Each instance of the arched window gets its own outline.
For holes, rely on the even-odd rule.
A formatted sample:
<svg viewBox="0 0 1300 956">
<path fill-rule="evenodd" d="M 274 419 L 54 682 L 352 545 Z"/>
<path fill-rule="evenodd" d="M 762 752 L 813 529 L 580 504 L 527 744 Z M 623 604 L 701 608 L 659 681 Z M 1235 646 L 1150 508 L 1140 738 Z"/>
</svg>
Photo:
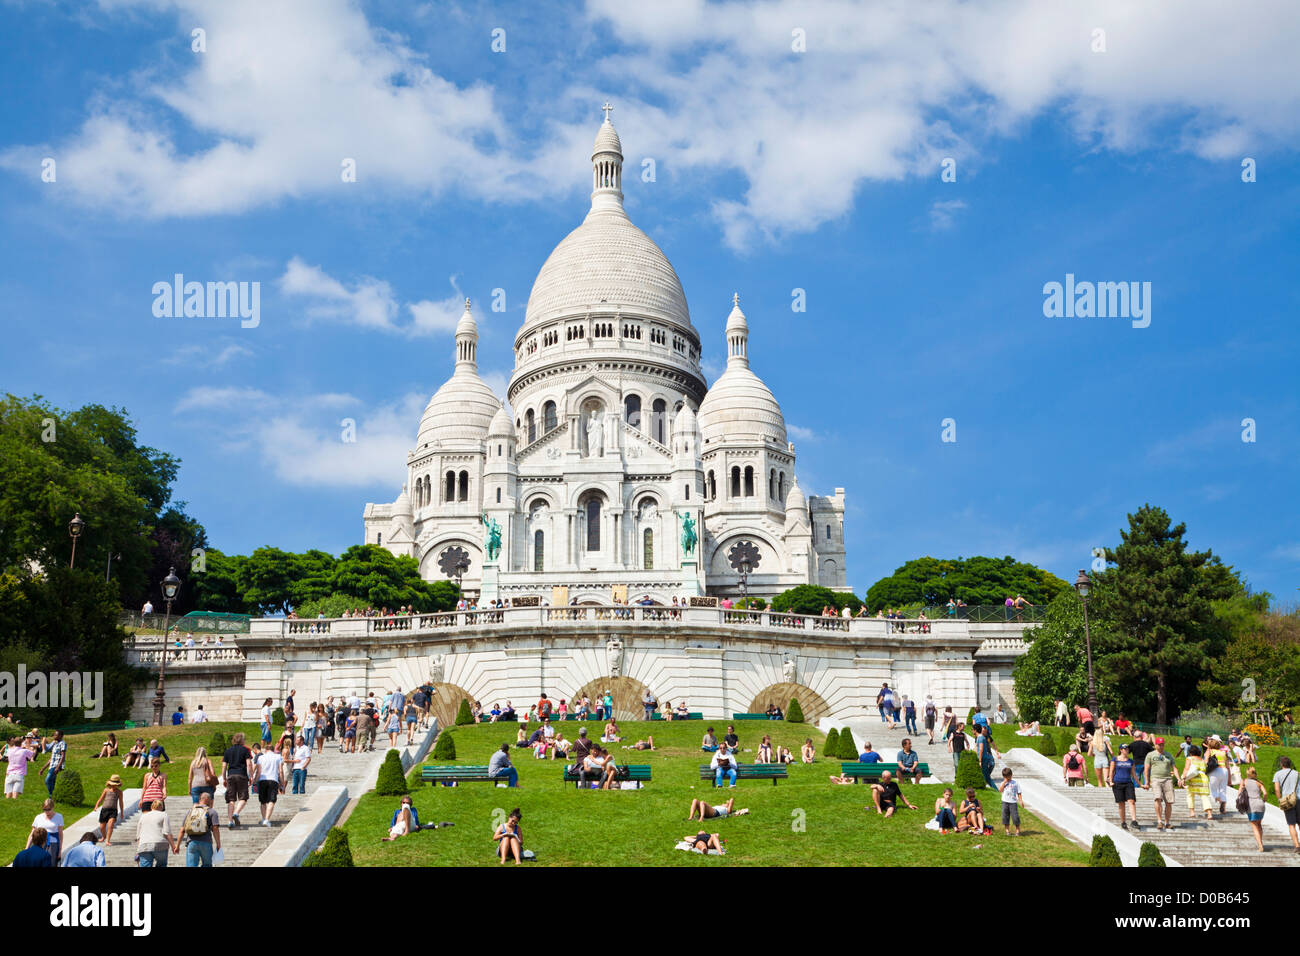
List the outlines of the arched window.
<svg viewBox="0 0 1300 956">
<path fill-rule="evenodd" d="M 653 530 L 648 528 L 643 531 L 643 569 L 648 570 L 653 570 L 654 564 Z"/>
<path fill-rule="evenodd" d="M 662 445 L 665 440 L 666 402 L 662 399 L 657 399 L 653 402 L 652 409 L 652 437 Z"/>
<path fill-rule="evenodd" d="M 502 496 L 502 490 L 499 486 L 496 489 L 496 503 L 500 504 Z"/>
<path fill-rule="evenodd" d="M 831 525 L 828 524 L 826 527 L 826 538 L 829 542 L 832 537 Z"/>
<path fill-rule="evenodd" d="M 555 401 L 547 401 L 543 407 L 543 435 L 557 427 L 557 407 Z"/>
<path fill-rule="evenodd" d="M 686 484 L 684 487 L 684 494 L 685 500 L 690 500 L 690 485 Z"/>
<path fill-rule="evenodd" d="M 427 506 L 432 503 L 431 488 L 431 477 L 427 475 L 424 477 L 423 488 L 423 497 L 424 505 Z"/>
<path fill-rule="evenodd" d="M 746 466 L 744 473 L 744 493 L 745 497 L 754 497 L 754 471 L 752 467 Z"/>
<path fill-rule="evenodd" d="M 784 503 L 785 496 L 784 481 L 784 472 L 781 472 L 778 476 L 778 484 L 777 488 L 778 492 L 777 500 L 782 503 Z"/>
<path fill-rule="evenodd" d="M 534 533 L 534 549 L 533 566 L 535 572 L 540 572 L 544 570 L 544 532 L 539 530 Z"/>
<path fill-rule="evenodd" d="M 706 495 L 709 500 L 715 500 L 717 495 L 716 478 L 714 471 L 710 470 L 707 476 L 706 491 Z"/>
<path fill-rule="evenodd" d="M 585 506 L 586 520 L 586 550 L 591 553 L 600 551 L 601 502 L 598 497 L 592 496 L 587 501 Z"/>
<path fill-rule="evenodd" d="M 729 498 L 739 498 L 741 494 L 741 474 L 739 466 L 733 466 L 731 470 L 730 493 Z"/>
<path fill-rule="evenodd" d="M 378 532 L 377 536 L 376 545 L 382 545 L 382 532 Z"/>
<path fill-rule="evenodd" d="M 459 480 L 458 501 L 468 501 L 469 476 L 467 471 L 461 471 L 459 474 Z"/>
<path fill-rule="evenodd" d="M 455 487 L 456 477 L 454 471 L 448 471 L 445 476 L 444 501 L 450 502 L 455 500 Z"/>
<path fill-rule="evenodd" d="M 629 395 L 625 397 L 624 405 L 625 409 L 625 419 L 628 425 L 635 428 L 640 429 L 641 425 L 641 398 L 637 395 Z"/>
<path fill-rule="evenodd" d="M 775 499 L 776 495 L 776 474 L 774 469 L 772 469 L 769 474 L 769 482 L 768 493 L 769 499 Z"/>
<path fill-rule="evenodd" d="M 530 444 L 536 440 L 536 427 L 534 411 L 530 408 L 525 415 L 527 440 Z"/>
</svg>

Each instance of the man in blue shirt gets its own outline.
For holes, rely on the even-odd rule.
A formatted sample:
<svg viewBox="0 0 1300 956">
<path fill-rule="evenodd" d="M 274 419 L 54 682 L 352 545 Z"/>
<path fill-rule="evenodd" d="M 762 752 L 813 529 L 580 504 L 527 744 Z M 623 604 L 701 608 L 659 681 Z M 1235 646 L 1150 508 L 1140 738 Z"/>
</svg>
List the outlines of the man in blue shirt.
<svg viewBox="0 0 1300 956">
<path fill-rule="evenodd" d="M 412 831 L 416 830 L 420 828 L 420 823 L 418 817 L 418 812 L 411 799 L 408 795 L 403 797 L 400 805 L 394 812 L 390 825 L 390 829 L 396 826 L 399 816 L 404 808 L 409 809 L 411 817 L 411 827 Z"/>
<path fill-rule="evenodd" d="M 494 753 L 490 759 L 489 766 L 489 776 L 506 780 L 509 787 L 518 787 L 518 775 L 509 758 L 509 743 L 503 743 L 498 752 Z"/>
<path fill-rule="evenodd" d="M 921 779 L 919 755 L 912 749 L 912 743 L 909 737 L 902 740 L 902 749 L 896 754 L 896 762 L 899 767 L 899 778 L 902 779 L 911 774 L 914 783 L 919 783 Z"/>
<path fill-rule="evenodd" d="M 150 761 L 155 758 L 158 758 L 164 762 L 170 763 L 171 759 L 157 739 L 152 739 L 150 745 L 147 756 L 148 760 L 146 762 Z"/>
<path fill-rule="evenodd" d="M 859 762 L 866 763 L 872 763 L 881 762 L 882 759 L 880 755 L 872 749 L 872 745 L 869 741 L 864 743 L 864 752 L 859 755 Z"/>
<path fill-rule="evenodd" d="M 171 721 L 173 726 L 179 726 L 183 724 L 184 720 L 183 706 L 178 706 L 175 712 L 171 716 Z"/>
<path fill-rule="evenodd" d="M 84 834 L 79 842 L 64 854 L 61 866 L 66 867 L 106 867 L 106 861 L 105 851 L 97 846 L 98 840 L 98 834 L 92 831 Z"/>
<path fill-rule="evenodd" d="M 16 868 L 36 868 L 53 866 L 53 862 L 45 846 L 48 832 L 42 828 L 34 828 L 31 837 L 32 845 L 17 854 L 13 861 L 12 866 Z"/>
</svg>

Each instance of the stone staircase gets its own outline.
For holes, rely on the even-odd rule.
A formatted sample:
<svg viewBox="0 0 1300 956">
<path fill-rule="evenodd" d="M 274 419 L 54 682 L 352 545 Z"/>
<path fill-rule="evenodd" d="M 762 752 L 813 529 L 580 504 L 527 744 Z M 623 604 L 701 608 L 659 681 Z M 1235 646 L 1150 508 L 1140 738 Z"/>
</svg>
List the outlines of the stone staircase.
<svg viewBox="0 0 1300 956">
<path fill-rule="evenodd" d="M 1286 828 L 1273 826 L 1266 820 L 1264 830 L 1265 854 L 1257 850 L 1248 820 L 1234 809 L 1235 790 L 1231 790 L 1226 812 L 1207 822 L 1202 814 L 1195 820 L 1188 820 L 1185 791 L 1176 791 L 1170 830 L 1157 831 L 1153 792 L 1138 787 L 1136 795 L 1140 830 L 1129 830 L 1137 840 L 1154 842 L 1165 856 L 1186 866 L 1300 866 L 1300 854 L 1294 851 Z M 1038 760 L 1022 759 L 1010 754 L 1005 760 L 1018 778 L 1038 780 L 1075 804 L 1118 826 L 1117 809 L 1110 788 L 1068 787 L 1059 772 L 1048 772 Z"/>
<path fill-rule="evenodd" d="M 251 867 L 293 817 L 304 808 L 310 794 L 323 786 L 335 784 L 344 786 L 354 798 L 371 787 L 389 746 L 386 734 L 377 737 L 374 752 L 341 754 L 336 744 L 326 744 L 323 753 L 314 753 L 308 772 L 306 795 L 280 794 L 270 827 L 260 826 L 260 806 L 253 786 L 238 829 L 229 828 L 223 787 L 218 786 L 213 805 L 220 817 L 220 832 L 226 867 Z M 113 846 L 105 848 L 108 866 L 135 866 L 136 841 L 139 813 L 130 813 L 114 832 Z M 192 804 L 189 796 L 168 796 L 166 805 L 172 835 L 180 834 L 184 820 Z M 188 761 L 177 760 L 163 769 L 170 775 L 187 773 Z M 182 844 L 182 852 L 169 857 L 168 866 L 185 866 L 185 848 Z M 416 747 L 429 731 L 421 730 L 416 735 Z M 405 733 L 398 737 L 399 747 L 405 747 Z"/>
<path fill-rule="evenodd" d="M 951 756 L 936 730 L 935 744 L 927 744 L 928 737 L 919 717 L 917 734 L 908 733 L 900 721 L 894 730 L 877 718 L 861 718 L 847 721 L 823 720 L 818 725 L 823 732 L 833 726 L 838 730 L 846 726 L 850 728 L 860 753 L 868 740 L 885 762 L 894 762 L 897 752 L 902 749 L 902 740 L 906 737 L 912 740 L 913 750 L 917 752 L 922 762 L 928 764 L 933 776 L 942 782 L 951 782 L 955 776 Z M 736 726 L 744 746 L 751 746 L 746 730 L 751 724 L 756 725 L 762 722 L 742 722 Z M 752 744 L 756 745 L 761 739 L 761 731 Z"/>
</svg>

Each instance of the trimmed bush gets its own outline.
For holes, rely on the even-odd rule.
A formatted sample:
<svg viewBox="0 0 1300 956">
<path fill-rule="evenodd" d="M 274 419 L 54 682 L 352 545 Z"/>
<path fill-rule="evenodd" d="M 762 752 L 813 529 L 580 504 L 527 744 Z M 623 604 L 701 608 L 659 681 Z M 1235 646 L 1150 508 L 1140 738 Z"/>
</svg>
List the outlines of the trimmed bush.
<svg viewBox="0 0 1300 956">
<path fill-rule="evenodd" d="M 433 759 L 440 760 L 452 760 L 456 759 L 457 755 L 453 737 L 449 731 L 442 731 L 437 738 L 433 750 Z"/>
<path fill-rule="evenodd" d="M 1138 867 L 1166 867 L 1167 865 L 1163 857 L 1156 844 L 1148 841 L 1141 844 L 1138 861 Z"/>
<path fill-rule="evenodd" d="M 841 730 L 838 741 L 836 755 L 841 759 L 848 761 L 857 761 L 860 752 L 854 739 L 850 728 L 846 727 Z"/>
<path fill-rule="evenodd" d="M 821 750 L 823 757 L 831 759 L 835 758 L 838 753 L 838 744 L 839 732 L 833 727 L 827 732 L 825 741 Z"/>
<path fill-rule="evenodd" d="M 1038 741 L 1038 749 L 1040 753 L 1046 756 L 1055 757 L 1058 753 L 1053 735 L 1049 733 L 1045 733 Z"/>
<path fill-rule="evenodd" d="M 209 758 L 214 762 L 214 767 L 219 768 L 222 757 L 230 745 L 224 733 L 219 730 L 215 730 L 207 745 L 207 751 Z"/>
<path fill-rule="evenodd" d="M 283 707 L 277 707 L 273 710 L 272 717 L 272 726 L 283 726 L 285 722 L 285 713 Z"/>
<path fill-rule="evenodd" d="M 332 827 L 328 832 L 323 846 L 309 855 L 301 864 L 305 867 L 353 867 L 354 865 L 347 832 L 338 827 Z"/>
<path fill-rule="evenodd" d="M 803 723 L 805 719 L 801 706 L 797 698 L 792 697 L 786 712 L 786 721 L 791 722 Z"/>
<path fill-rule="evenodd" d="M 466 698 L 462 698 L 455 719 L 455 725 L 460 726 L 471 725 L 475 722 L 471 712 L 470 704 Z"/>
<path fill-rule="evenodd" d="M 387 754 L 378 774 L 375 791 L 379 795 L 401 795 L 409 793 L 399 751 L 395 749 L 390 749 Z"/>
<path fill-rule="evenodd" d="M 966 750 L 961 753 L 956 771 L 954 783 L 954 789 L 958 794 L 968 788 L 979 790 L 987 788 L 987 783 L 980 769 L 978 758 L 973 750 Z"/>
<path fill-rule="evenodd" d="M 66 767 L 57 776 L 54 791 L 54 799 L 56 803 L 79 807 L 84 805 L 85 800 L 82 780 L 78 771 Z"/>
<path fill-rule="evenodd" d="M 1122 863 L 1117 849 L 1112 839 L 1108 836 L 1097 834 L 1093 838 L 1089 862 L 1089 867 L 1121 867 Z"/>
</svg>

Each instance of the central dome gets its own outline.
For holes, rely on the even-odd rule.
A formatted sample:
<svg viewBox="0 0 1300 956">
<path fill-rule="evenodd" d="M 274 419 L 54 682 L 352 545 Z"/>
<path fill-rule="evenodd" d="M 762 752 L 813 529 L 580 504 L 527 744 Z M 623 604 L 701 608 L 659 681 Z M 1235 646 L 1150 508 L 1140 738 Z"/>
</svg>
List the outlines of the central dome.
<svg viewBox="0 0 1300 956">
<path fill-rule="evenodd" d="M 525 327 L 553 318 L 620 309 L 628 313 L 658 318 L 690 329 L 689 312 L 682 285 L 669 261 L 657 244 L 631 221 L 621 207 L 592 210 L 583 222 L 559 243 L 543 265 L 532 288 L 526 310 Z"/>
</svg>

